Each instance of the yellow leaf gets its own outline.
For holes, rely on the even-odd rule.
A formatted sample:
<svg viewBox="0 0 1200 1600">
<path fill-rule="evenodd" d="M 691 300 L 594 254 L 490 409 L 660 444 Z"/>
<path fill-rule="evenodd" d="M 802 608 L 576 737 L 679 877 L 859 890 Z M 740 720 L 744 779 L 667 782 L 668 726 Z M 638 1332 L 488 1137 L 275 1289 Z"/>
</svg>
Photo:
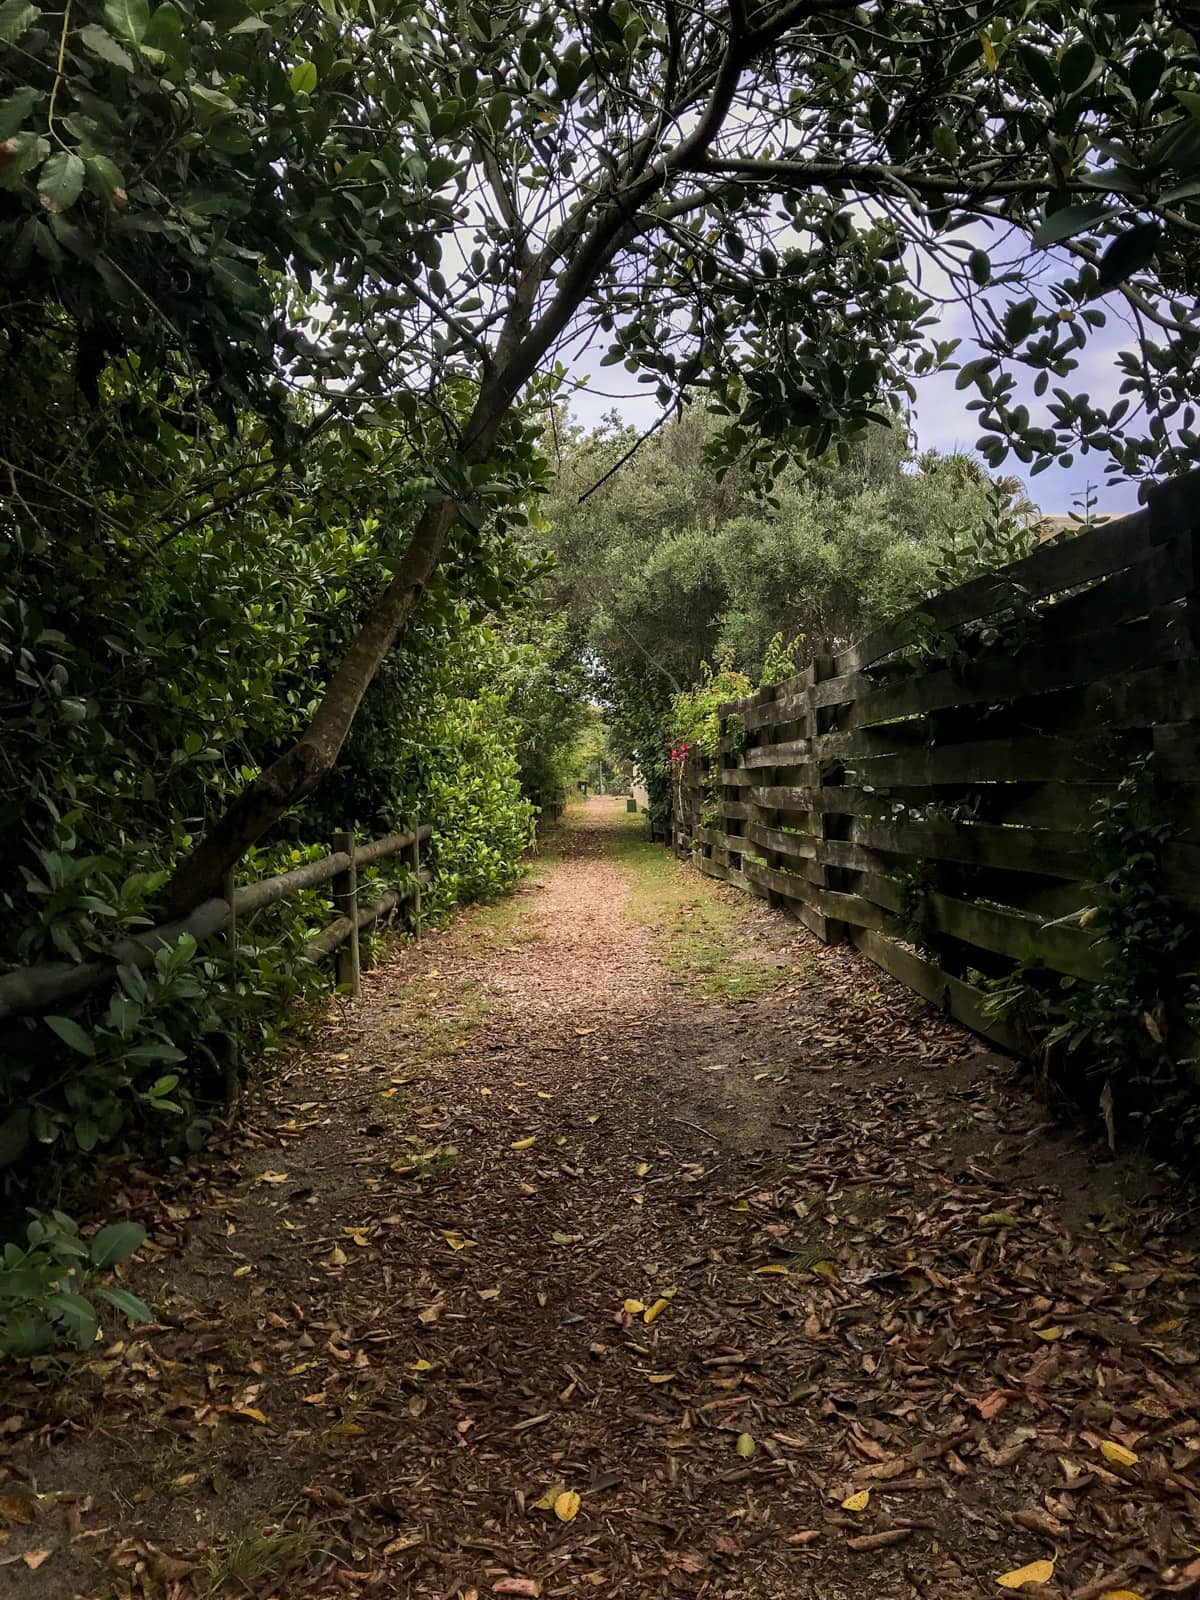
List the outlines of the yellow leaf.
<svg viewBox="0 0 1200 1600">
<path fill-rule="evenodd" d="M 853 1512 L 859 1512 L 865 1510 L 870 1500 L 870 1489 L 864 1489 L 850 1496 L 841 1503 L 842 1509 Z"/>
<path fill-rule="evenodd" d="M 467 1238 L 456 1232 L 448 1231 L 443 1233 L 443 1237 L 453 1250 L 458 1251 L 475 1246 L 476 1241 Z"/>
<path fill-rule="evenodd" d="M 996 50 L 988 34 L 984 32 L 980 36 L 983 55 L 989 70 L 996 71 L 998 63 Z"/>
<path fill-rule="evenodd" d="M 574 1029 L 577 1036 L 583 1036 L 588 1035 L 596 1031 L 595 1027 L 583 1027 Z"/>
<path fill-rule="evenodd" d="M 1133 1466 L 1137 1463 L 1139 1458 L 1137 1454 L 1116 1442 L 1105 1440 L 1100 1443 L 1100 1450 L 1105 1459 L 1112 1463 L 1128 1468 Z"/>
<path fill-rule="evenodd" d="M 635 1172 L 638 1177 L 645 1177 L 651 1170 L 651 1164 L 647 1162 L 641 1162 L 635 1167 Z"/>
<path fill-rule="evenodd" d="M 365 1247 L 368 1245 L 369 1241 L 366 1230 L 363 1228 L 348 1227 L 343 1229 L 343 1233 L 350 1237 L 356 1246 Z"/>
<path fill-rule="evenodd" d="M 775 1264 L 771 1264 L 759 1268 L 755 1270 L 758 1275 L 788 1275 L 789 1270 L 785 1265 Z"/>
<path fill-rule="evenodd" d="M 560 1479 L 546 1490 L 540 1498 L 532 1504 L 532 1509 L 552 1512 L 558 1499 L 567 1492 L 565 1484 Z"/>
<path fill-rule="evenodd" d="M 333 1425 L 329 1430 L 329 1434 L 354 1437 L 363 1435 L 366 1430 L 358 1424 L 351 1421 L 343 1421 Z"/>
<path fill-rule="evenodd" d="M 551 1236 L 552 1242 L 561 1246 L 567 1246 L 581 1241 L 583 1236 L 580 1234 L 568 1234 L 564 1232 L 555 1231 Z"/>
<path fill-rule="evenodd" d="M 832 1283 L 837 1283 L 837 1274 L 836 1263 L 831 1260 L 822 1260 L 813 1264 L 810 1270 Z"/>
<path fill-rule="evenodd" d="M 581 1503 L 579 1494 L 573 1491 L 567 1490 L 556 1496 L 553 1507 L 554 1513 L 560 1522 L 568 1523 L 574 1520 L 579 1511 Z"/>
<path fill-rule="evenodd" d="M 432 1364 L 423 1358 L 420 1358 L 408 1364 L 410 1370 L 418 1372 L 426 1372 L 432 1370 Z"/>
<path fill-rule="evenodd" d="M 288 1174 L 284 1172 L 280 1172 L 268 1170 L 263 1172 L 258 1176 L 257 1181 L 261 1183 L 271 1184 L 275 1185 L 282 1184 L 288 1181 Z"/>
<path fill-rule="evenodd" d="M 339 1246 L 335 1245 L 332 1250 L 328 1259 L 330 1264 L 336 1266 L 341 1266 L 347 1263 L 348 1258 L 346 1254 Z"/>
<path fill-rule="evenodd" d="M 1100 1596 L 1100 1600 L 1143 1600 L 1142 1596 L 1133 1591 L 1123 1589 L 1107 1591 Z"/>
<path fill-rule="evenodd" d="M 536 1136 L 531 1136 L 514 1142 L 510 1146 L 511 1149 L 519 1151 L 525 1150 L 531 1148 L 536 1142 Z"/>
<path fill-rule="evenodd" d="M 599 1119 L 599 1114 L 596 1114 L 587 1116 L 586 1120 L 589 1125 L 594 1125 Z"/>
<path fill-rule="evenodd" d="M 235 1278 L 247 1276 L 253 1269 L 251 1264 L 246 1264 L 235 1269 L 233 1275 Z"/>
<path fill-rule="evenodd" d="M 623 1308 L 626 1313 L 630 1315 L 637 1315 L 645 1311 L 646 1307 L 643 1301 L 633 1298 L 627 1298 L 623 1303 Z"/>
<path fill-rule="evenodd" d="M 1037 1337 L 1047 1342 L 1058 1341 L 1063 1335 L 1065 1330 L 1060 1324 L 1048 1327 L 1032 1330 Z"/>
<path fill-rule="evenodd" d="M 315 1364 L 313 1361 L 303 1361 L 289 1369 L 287 1375 L 292 1376 L 300 1375 L 304 1372 L 311 1369 Z"/>
<path fill-rule="evenodd" d="M 996 1581 L 1002 1587 L 1013 1589 L 1019 1588 L 1027 1584 L 1040 1584 L 1048 1582 L 1054 1575 L 1055 1561 L 1042 1559 L 999 1576 Z"/>
<path fill-rule="evenodd" d="M 647 1381 L 652 1384 L 659 1385 L 667 1383 L 673 1380 L 678 1375 L 674 1372 L 662 1372 L 647 1374 Z"/>
<path fill-rule="evenodd" d="M 1183 1326 L 1184 1318 L 1176 1318 L 1164 1319 L 1150 1326 L 1148 1331 L 1153 1334 L 1166 1334 L 1175 1332 Z"/>
<path fill-rule="evenodd" d="M 737 1454 L 741 1457 L 747 1459 L 754 1455 L 757 1447 L 753 1437 L 744 1432 L 738 1436 L 735 1447 Z"/>
<path fill-rule="evenodd" d="M 236 1415 L 242 1416 L 259 1424 L 266 1424 L 268 1420 L 266 1416 L 261 1410 L 251 1407 L 239 1408 L 235 1411 Z"/>
<path fill-rule="evenodd" d="M 643 1316 L 644 1322 L 648 1324 L 653 1322 L 670 1306 L 667 1298 L 661 1297 L 644 1310 Z"/>
</svg>

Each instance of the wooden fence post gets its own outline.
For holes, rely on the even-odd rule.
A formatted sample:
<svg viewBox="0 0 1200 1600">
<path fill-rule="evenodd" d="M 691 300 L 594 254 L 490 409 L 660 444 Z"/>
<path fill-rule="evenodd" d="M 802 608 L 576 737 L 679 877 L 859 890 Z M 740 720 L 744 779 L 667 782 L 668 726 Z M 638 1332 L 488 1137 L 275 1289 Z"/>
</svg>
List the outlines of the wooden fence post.
<svg viewBox="0 0 1200 1600">
<path fill-rule="evenodd" d="M 332 843 L 334 853 L 347 853 L 351 859 L 348 868 L 334 876 L 332 883 L 333 902 L 336 913 L 350 920 L 350 933 L 338 949 L 336 957 L 336 980 L 339 986 L 346 985 L 353 996 L 359 992 L 360 958 L 357 920 L 358 908 L 357 875 L 355 860 L 355 837 L 352 831 L 335 833 Z"/>
<path fill-rule="evenodd" d="M 241 1092 L 239 1011 L 237 1003 L 237 926 L 234 871 L 231 869 L 224 874 L 222 893 L 229 906 L 229 916 L 225 931 L 225 942 L 230 958 L 230 973 L 234 996 L 228 1058 L 226 1063 L 224 1088 L 226 1103 L 232 1106 L 238 1101 Z"/>
<path fill-rule="evenodd" d="M 422 910 L 422 886 L 420 881 L 421 859 L 419 815 L 413 822 L 414 839 L 409 851 L 410 863 L 414 877 L 414 884 L 408 920 L 411 934 L 415 940 L 419 941 L 421 936 Z"/>
</svg>

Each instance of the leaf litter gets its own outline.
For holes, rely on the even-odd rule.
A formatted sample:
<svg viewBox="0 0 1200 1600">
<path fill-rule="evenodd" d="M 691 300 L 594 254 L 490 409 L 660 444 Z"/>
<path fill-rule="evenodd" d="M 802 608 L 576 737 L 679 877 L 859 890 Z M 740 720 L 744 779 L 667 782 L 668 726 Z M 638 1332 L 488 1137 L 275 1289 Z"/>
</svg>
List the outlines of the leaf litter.
<svg viewBox="0 0 1200 1600">
<path fill-rule="evenodd" d="M 1014 1072 L 845 949 L 826 949 L 767 907 L 739 905 L 736 958 L 774 975 L 748 1002 L 699 1003 L 658 956 L 672 929 L 621 919 L 629 872 L 615 804 L 592 800 L 515 908 L 542 936 L 499 946 L 472 911 L 368 973 L 359 1002 L 335 1007 L 243 1124 L 186 1178 L 133 1170 L 108 1208 L 152 1220 L 147 1290 L 160 1322 L 98 1346 L 75 1370 L 9 1380 L 0 1404 L 0 1596 L 128 1595 L 135 1600 L 356 1596 L 711 1596 L 713 1600 L 847 1600 L 862 1593 L 964 1600 L 1008 1588 L 1057 1600 L 1145 1600 L 1200 1591 L 1200 1433 L 1197 1256 L 1185 1187 L 1053 1124 Z M 689 875 L 690 901 L 730 892 Z"/>
</svg>

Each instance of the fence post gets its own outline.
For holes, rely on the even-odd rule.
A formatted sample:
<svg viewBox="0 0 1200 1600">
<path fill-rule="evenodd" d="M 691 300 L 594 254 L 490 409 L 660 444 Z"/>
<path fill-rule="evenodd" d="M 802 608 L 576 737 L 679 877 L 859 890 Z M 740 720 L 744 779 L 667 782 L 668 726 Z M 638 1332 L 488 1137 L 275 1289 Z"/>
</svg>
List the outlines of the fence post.
<svg viewBox="0 0 1200 1600">
<path fill-rule="evenodd" d="M 360 961 L 357 918 L 358 910 L 357 876 L 355 860 L 355 837 L 353 832 L 339 832 L 333 836 L 332 845 L 334 853 L 347 853 L 351 859 L 348 868 L 334 876 L 332 883 L 333 904 L 336 912 L 350 920 L 351 930 L 348 937 L 338 948 L 336 958 L 336 980 L 339 985 L 346 985 L 353 996 L 359 991 Z"/>
<path fill-rule="evenodd" d="M 414 939 L 419 941 L 421 936 L 422 908 L 422 888 L 420 880 L 421 860 L 419 815 L 413 822 L 414 839 L 409 851 L 410 863 L 414 876 L 414 884 L 409 919 L 410 931 Z"/>
<path fill-rule="evenodd" d="M 230 975 L 234 991 L 228 1056 L 225 1069 L 224 1084 L 226 1104 L 233 1106 L 238 1100 L 241 1093 L 239 1007 L 237 1001 L 237 927 L 234 872 L 232 868 L 224 874 L 222 893 L 229 906 L 229 917 L 225 932 L 225 942 L 230 958 Z"/>
</svg>

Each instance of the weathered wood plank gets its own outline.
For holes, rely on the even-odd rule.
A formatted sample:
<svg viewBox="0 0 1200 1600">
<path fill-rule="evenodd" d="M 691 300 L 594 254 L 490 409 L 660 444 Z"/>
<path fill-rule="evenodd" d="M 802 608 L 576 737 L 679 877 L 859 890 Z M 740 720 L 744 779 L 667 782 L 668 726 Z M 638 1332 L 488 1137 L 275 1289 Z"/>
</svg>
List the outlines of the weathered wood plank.
<svg viewBox="0 0 1200 1600">
<path fill-rule="evenodd" d="M 1100 781 L 1111 769 L 1111 758 L 1104 758 L 1092 745 L 1048 738 L 1028 737 L 930 747 L 891 755 L 853 757 L 846 774 L 856 784 L 879 788 L 899 784 L 924 786 L 1056 781 L 1084 783 Z"/>
<path fill-rule="evenodd" d="M 1110 951 L 1106 943 L 1085 929 L 1069 925 L 1049 926 L 1036 916 L 960 900 L 932 891 L 928 897 L 932 923 L 937 930 L 961 941 L 1019 960 L 1039 960 L 1057 972 L 1092 980 L 1102 977 Z"/>
<path fill-rule="evenodd" d="M 972 1030 L 1003 1048 L 1019 1053 L 1027 1048 L 1028 1042 L 1020 1031 L 1002 1019 L 988 1017 L 984 1009 L 986 997 L 983 991 L 946 973 L 937 965 L 885 935 L 866 929 L 852 933 L 852 943 L 870 960 L 935 1006 Z"/>
<path fill-rule="evenodd" d="M 1086 848 L 1077 833 L 1065 830 L 1043 830 L 976 822 L 873 822 L 856 820 L 851 826 L 851 839 L 871 849 L 900 857 L 929 858 L 983 867 L 1001 868 L 1075 880 L 1086 873 Z"/>
<path fill-rule="evenodd" d="M 1015 598 L 1025 602 L 1067 589 L 1129 567 L 1146 558 L 1153 548 L 1148 511 L 1141 511 L 1099 526 L 1060 544 L 1046 544 L 1023 559 L 930 598 L 892 623 L 880 628 L 837 657 L 838 675 L 868 666 L 903 647 L 931 622 L 942 629 L 988 616 L 1013 604 Z"/>
</svg>

